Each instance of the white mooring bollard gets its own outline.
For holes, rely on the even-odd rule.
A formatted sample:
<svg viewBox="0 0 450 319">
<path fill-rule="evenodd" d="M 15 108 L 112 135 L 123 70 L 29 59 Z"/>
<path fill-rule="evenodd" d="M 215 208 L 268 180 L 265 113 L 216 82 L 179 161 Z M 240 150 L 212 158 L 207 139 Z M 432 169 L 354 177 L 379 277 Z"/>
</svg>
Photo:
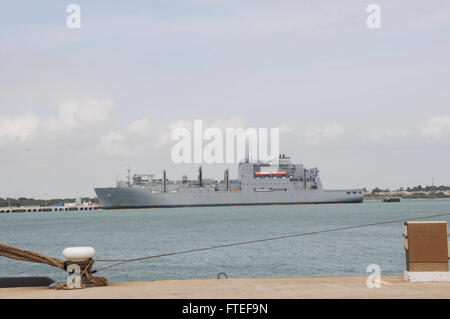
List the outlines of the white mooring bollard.
<svg viewBox="0 0 450 319">
<path fill-rule="evenodd" d="M 87 260 L 94 257 L 95 253 L 95 249 L 91 247 L 70 247 L 63 250 L 63 256 L 71 261 L 78 261 L 76 262 Z"/>
<path fill-rule="evenodd" d="M 82 282 L 81 269 L 78 263 L 87 262 L 94 257 L 95 253 L 95 249 L 91 247 L 70 247 L 63 250 L 63 256 L 68 259 L 67 266 L 67 270 L 70 274 L 67 279 L 66 283 L 67 289 L 78 289 L 82 288 Z"/>
</svg>

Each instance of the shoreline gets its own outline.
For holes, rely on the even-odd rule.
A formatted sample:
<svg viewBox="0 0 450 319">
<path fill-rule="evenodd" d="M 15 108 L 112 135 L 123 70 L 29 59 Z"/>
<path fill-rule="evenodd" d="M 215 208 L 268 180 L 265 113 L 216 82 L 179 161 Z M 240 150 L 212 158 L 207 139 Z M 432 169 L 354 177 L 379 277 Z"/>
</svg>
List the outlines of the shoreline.
<svg viewBox="0 0 450 319">
<path fill-rule="evenodd" d="M 88 206 L 84 205 L 74 206 L 70 206 L 61 208 L 57 206 L 0 206 L 0 213 L 11 213 L 12 210 L 17 213 L 38 212 L 58 212 L 81 211 L 115 210 L 124 209 L 146 209 L 169 208 L 189 208 L 212 207 L 222 207 L 229 206 L 233 207 L 238 206 L 268 206 L 291 205 L 293 203 L 276 203 L 274 204 L 266 204 L 244 205 L 221 205 L 199 206 L 188 206 L 158 207 L 134 207 L 112 208 L 103 208 L 98 205 L 94 205 Z M 317 205 L 334 204 L 355 204 L 362 203 L 365 201 L 381 201 L 388 197 L 399 197 L 397 196 L 384 196 L 386 197 L 372 198 L 364 198 L 362 202 L 331 202 L 309 203 L 294 203 L 300 205 L 309 205 L 313 204 Z M 400 197 L 401 201 L 412 200 L 450 200 L 450 197 L 446 198 L 439 198 L 435 197 L 427 198 L 404 198 Z"/>
<path fill-rule="evenodd" d="M 402 202 L 403 201 L 407 201 L 428 200 L 450 200 L 450 198 L 401 198 L 400 196 Z M 381 201 L 385 198 L 364 198 L 364 201 Z"/>
<path fill-rule="evenodd" d="M 133 299 L 350 299 L 391 299 L 404 298 L 409 299 L 450 298 L 450 282 L 405 282 L 402 276 L 381 276 L 381 288 L 368 288 L 366 276 L 328 276 L 326 277 L 299 277 L 265 278 L 202 279 L 198 280 L 173 280 L 138 282 L 115 282 L 106 287 L 98 287 L 70 290 L 58 290 L 42 287 L 4 288 L 0 289 L 0 298 L 13 299 Z"/>
</svg>

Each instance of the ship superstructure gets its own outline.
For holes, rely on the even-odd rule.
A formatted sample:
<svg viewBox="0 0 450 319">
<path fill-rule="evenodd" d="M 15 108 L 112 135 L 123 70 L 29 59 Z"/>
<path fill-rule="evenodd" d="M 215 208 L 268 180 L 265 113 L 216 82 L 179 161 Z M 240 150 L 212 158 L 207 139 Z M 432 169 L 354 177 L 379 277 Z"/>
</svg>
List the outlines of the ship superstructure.
<svg viewBox="0 0 450 319">
<path fill-rule="evenodd" d="M 301 164 L 292 164 L 290 157 L 281 154 L 278 159 L 278 165 L 263 161 L 250 162 L 247 158 L 238 164 L 238 179 L 229 179 L 229 171 L 225 170 L 223 180 L 207 179 L 203 178 L 203 170 L 199 167 L 198 178 L 190 181 L 185 174 L 181 180 L 168 180 L 164 169 L 162 178 L 158 179 L 152 174 L 136 174 L 132 177 L 128 175 L 128 181 L 118 181 L 116 187 L 95 189 L 101 207 L 106 209 L 119 208 L 187 207 L 208 206 L 257 205 L 284 204 L 329 203 L 359 203 L 363 201 L 362 189 L 338 190 L 324 190 L 319 176 L 319 170 L 315 168 L 306 168 Z"/>
</svg>

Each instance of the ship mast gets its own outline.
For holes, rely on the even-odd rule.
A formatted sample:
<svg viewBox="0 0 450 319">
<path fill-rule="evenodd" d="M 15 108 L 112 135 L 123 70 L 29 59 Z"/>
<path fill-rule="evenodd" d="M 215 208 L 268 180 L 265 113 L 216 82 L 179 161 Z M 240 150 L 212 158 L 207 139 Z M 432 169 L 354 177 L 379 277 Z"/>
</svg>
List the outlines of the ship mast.
<svg viewBox="0 0 450 319">
<path fill-rule="evenodd" d="M 198 174 L 199 186 L 201 189 L 202 185 L 202 168 L 200 165 L 199 170 L 199 176 Z"/>
<path fill-rule="evenodd" d="M 224 177 L 226 186 L 226 191 L 229 191 L 229 171 L 227 168 L 224 173 Z"/>
<path fill-rule="evenodd" d="M 167 185 L 166 170 L 163 170 L 163 192 L 166 193 L 167 191 Z"/>
<path fill-rule="evenodd" d="M 249 163 L 249 137 L 247 136 L 245 136 L 245 163 Z"/>
</svg>

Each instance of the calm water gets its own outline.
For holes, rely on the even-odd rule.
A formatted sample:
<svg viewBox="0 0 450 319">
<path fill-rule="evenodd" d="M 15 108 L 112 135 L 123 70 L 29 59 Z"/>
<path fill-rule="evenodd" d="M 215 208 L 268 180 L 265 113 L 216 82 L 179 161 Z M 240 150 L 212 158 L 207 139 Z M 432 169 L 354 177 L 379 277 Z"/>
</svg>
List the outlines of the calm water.
<svg viewBox="0 0 450 319">
<path fill-rule="evenodd" d="M 96 259 L 124 259 L 227 243 L 354 225 L 443 213 L 450 213 L 450 200 L 405 200 L 400 203 L 382 203 L 378 201 L 368 201 L 362 204 L 307 205 L 195 208 L 46 213 L 0 214 L 0 236 L 3 243 L 43 253 L 52 256 L 62 258 L 62 249 L 72 246 L 92 246 L 97 250 Z M 401 223 L 377 226 L 273 241 L 172 256 L 124 264 L 98 274 L 107 277 L 109 281 L 130 281 L 174 279 L 215 278 L 219 272 L 225 272 L 231 277 L 262 277 L 336 275 L 367 275 L 366 268 L 369 264 L 379 264 L 383 275 L 401 275 L 405 266 Z M 11 260 L 0 256 L 0 277 L 42 275 L 61 281 L 65 279 L 65 273 L 55 267 Z M 97 262 L 94 268 L 109 264 Z M 436 220 L 450 220 L 447 215 Z"/>
</svg>

